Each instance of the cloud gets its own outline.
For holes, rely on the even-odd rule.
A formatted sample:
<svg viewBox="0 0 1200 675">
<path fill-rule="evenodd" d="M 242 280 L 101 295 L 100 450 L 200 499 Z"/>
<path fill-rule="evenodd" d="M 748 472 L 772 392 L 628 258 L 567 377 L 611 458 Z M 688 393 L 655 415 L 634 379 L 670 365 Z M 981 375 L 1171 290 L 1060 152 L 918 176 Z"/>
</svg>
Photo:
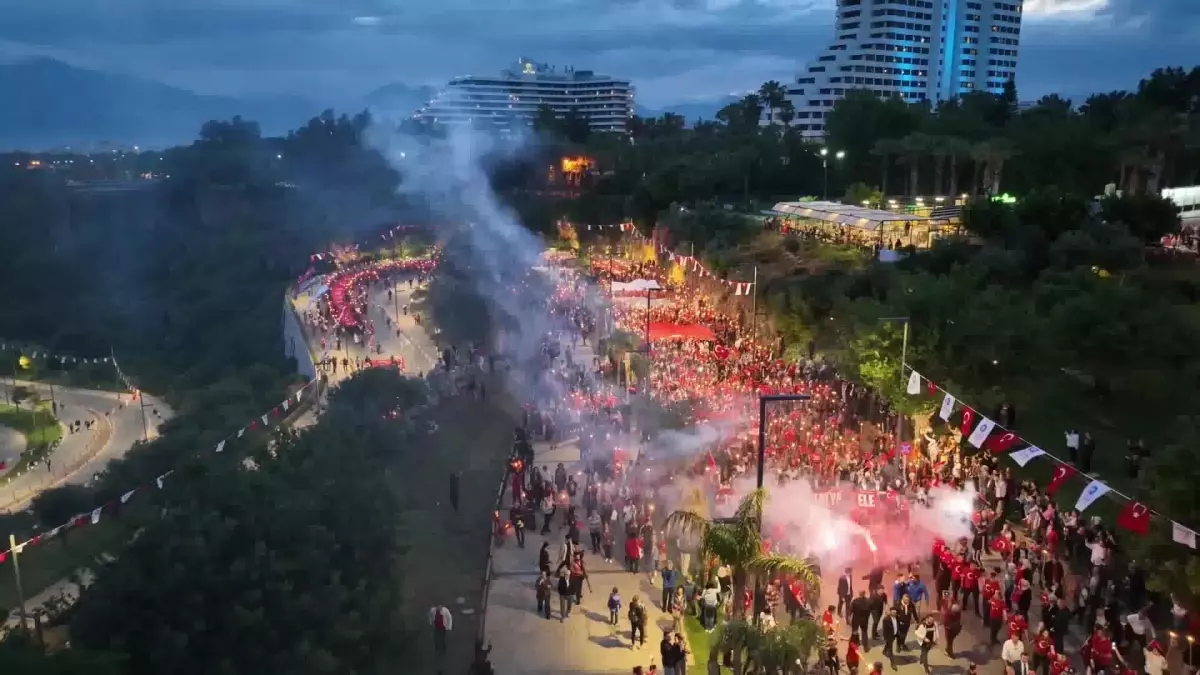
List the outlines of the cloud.
<svg viewBox="0 0 1200 675">
<path fill-rule="evenodd" d="M 7 10 L 0 26 L 0 58 L 30 54 L 51 55 L 77 65 L 140 76 L 207 93 L 239 95 L 296 94 L 338 106 L 391 82 L 437 86 L 456 75 L 496 73 L 520 57 L 590 69 L 634 80 L 640 102 L 651 107 L 752 89 L 766 79 L 791 80 L 833 37 L 834 0 L 508 0 L 491 4 L 474 0 L 171 0 L 38 0 Z M 1186 44 L 1200 33 L 1200 0 L 1027 0 L 1019 84 L 1024 95 L 1132 85 L 1155 66 L 1195 62 Z"/>
</svg>

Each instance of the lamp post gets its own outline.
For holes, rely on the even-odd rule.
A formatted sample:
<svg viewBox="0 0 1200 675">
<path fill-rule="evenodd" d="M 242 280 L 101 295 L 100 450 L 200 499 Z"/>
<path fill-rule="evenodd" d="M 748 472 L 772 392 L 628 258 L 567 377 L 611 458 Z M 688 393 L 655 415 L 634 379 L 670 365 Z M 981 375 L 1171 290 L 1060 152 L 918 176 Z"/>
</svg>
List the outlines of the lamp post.
<svg viewBox="0 0 1200 675">
<path fill-rule="evenodd" d="M 894 317 L 881 317 L 878 321 L 885 322 L 903 322 L 902 348 L 901 361 L 899 371 L 900 380 L 902 387 L 905 382 L 906 360 L 907 346 L 909 337 L 910 325 L 910 317 L 906 316 L 898 316 Z M 901 441 L 904 417 L 902 413 L 898 415 L 897 442 Z"/>
<path fill-rule="evenodd" d="M 824 179 L 823 200 L 828 201 L 828 160 L 830 152 L 827 147 L 822 147 L 819 152 L 822 159 L 822 163 Z M 834 158 L 838 160 L 843 160 L 846 155 L 845 150 L 839 150 L 834 153 Z"/>
<path fill-rule="evenodd" d="M 795 394 L 791 395 L 767 395 L 759 397 L 758 457 L 757 476 L 757 489 L 761 490 L 764 486 L 765 476 L 765 453 L 768 404 L 778 402 L 786 402 L 805 401 L 810 399 L 810 395 Z M 759 575 L 755 575 L 755 585 L 753 609 L 754 613 L 753 622 L 758 625 L 761 612 L 759 601 L 761 586 Z M 758 524 L 760 539 L 763 525 L 763 514 L 761 510 L 758 514 Z"/>
</svg>

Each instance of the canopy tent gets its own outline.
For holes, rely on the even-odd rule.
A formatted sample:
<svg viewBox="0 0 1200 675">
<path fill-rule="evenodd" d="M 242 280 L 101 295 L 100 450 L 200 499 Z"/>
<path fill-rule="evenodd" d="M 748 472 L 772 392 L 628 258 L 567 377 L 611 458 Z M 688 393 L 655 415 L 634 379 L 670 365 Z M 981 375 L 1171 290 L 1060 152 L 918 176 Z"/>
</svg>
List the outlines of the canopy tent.
<svg viewBox="0 0 1200 675">
<path fill-rule="evenodd" d="M 657 341 L 691 339 L 705 341 L 716 341 L 716 336 L 708 327 L 698 324 L 683 324 L 661 323 L 651 322 L 648 329 L 649 337 L 652 342 Z"/>
<path fill-rule="evenodd" d="M 815 201 L 811 202 L 782 202 L 775 204 L 768 214 L 783 218 L 785 222 L 814 223 L 851 229 L 855 238 L 863 242 L 874 240 L 886 247 L 895 239 L 922 248 L 931 245 L 933 237 L 950 226 L 949 219 L 900 213 L 833 202 Z"/>
<path fill-rule="evenodd" d="M 648 279 L 637 279 L 629 282 L 612 282 L 612 290 L 614 293 L 623 292 L 642 292 L 664 290 L 656 280 Z"/>
</svg>

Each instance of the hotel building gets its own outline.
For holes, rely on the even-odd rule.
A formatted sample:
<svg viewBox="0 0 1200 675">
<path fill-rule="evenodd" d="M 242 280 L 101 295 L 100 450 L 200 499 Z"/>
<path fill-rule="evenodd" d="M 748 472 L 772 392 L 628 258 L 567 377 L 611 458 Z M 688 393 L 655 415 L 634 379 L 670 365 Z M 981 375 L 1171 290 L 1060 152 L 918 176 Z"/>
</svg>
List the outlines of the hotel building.
<svg viewBox="0 0 1200 675">
<path fill-rule="evenodd" d="M 536 116 L 541 105 L 550 106 L 560 117 L 572 112 L 588 120 L 591 130 L 599 132 L 621 132 L 634 111 L 634 90 L 629 81 L 596 74 L 591 70 L 560 69 L 521 58 L 515 66 L 495 76 L 468 76 L 455 78 L 425 106 L 413 116 L 441 125 L 490 123 L 501 128 L 507 128 L 515 124 L 529 125 Z"/>
<path fill-rule="evenodd" d="M 972 91 L 1002 92 L 1005 82 L 1016 76 L 1023 0 L 837 0 L 835 38 L 789 88 L 788 95 L 797 112 L 794 124 L 805 137 L 819 138 L 825 135 L 824 121 L 836 101 L 851 89 L 865 89 L 881 96 L 897 96 L 910 103 L 929 101 L 935 105 Z"/>
</svg>

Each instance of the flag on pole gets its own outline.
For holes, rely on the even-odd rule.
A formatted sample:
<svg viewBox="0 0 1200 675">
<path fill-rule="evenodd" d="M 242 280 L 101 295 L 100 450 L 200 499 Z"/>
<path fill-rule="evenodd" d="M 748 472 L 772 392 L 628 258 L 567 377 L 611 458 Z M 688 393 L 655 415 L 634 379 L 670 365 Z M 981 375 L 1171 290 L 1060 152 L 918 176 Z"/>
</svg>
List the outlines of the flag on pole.
<svg viewBox="0 0 1200 675">
<path fill-rule="evenodd" d="M 1122 510 L 1118 517 L 1117 522 L 1120 526 L 1138 535 L 1145 535 L 1148 533 L 1150 524 L 1150 513 L 1148 508 L 1143 504 L 1139 502 L 1129 502 Z"/>
<path fill-rule="evenodd" d="M 1057 490 L 1065 484 L 1068 479 L 1076 473 L 1076 469 L 1072 465 L 1059 463 L 1056 467 L 1051 480 L 1046 489 L 1046 495 L 1053 496 Z"/>
<path fill-rule="evenodd" d="M 1008 456 L 1020 466 L 1024 467 L 1033 459 L 1046 453 L 1040 448 L 1035 446 L 1031 446 L 1012 453 Z"/>
<path fill-rule="evenodd" d="M 918 395 L 921 389 L 920 385 L 921 379 L 920 374 L 914 370 L 911 373 L 907 384 L 906 393 L 910 395 Z"/>
<path fill-rule="evenodd" d="M 1172 521 L 1172 537 L 1175 542 L 1188 546 L 1193 549 L 1197 549 L 1197 532 L 1186 527 L 1177 522 Z"/>
<path fill-rule="evenodd" d="M 968 438 L 968 442 L 975 448 L 981 448 L 995 426 L 995 422 L 984 416 Z M 968 423 L 964 418 L 964 425 Z"/>
<path fill-rule="evenodd" d="M 1085 510 L 1098 499 L 1110 491 L 1111 488 L 1104 483 L 1098 480 L 1092 480 L 1078 499 L 1075 505 L 1075 510 L 1081 513 Z"/>
<path fill-rule="evenodd" d="M 951 395 L 947 393 L 944 398 L 939 413 L 939 417 L 944 421 L 948 421 L 953 410 L 955 402 L 955 398 Z"/>
</svg>

